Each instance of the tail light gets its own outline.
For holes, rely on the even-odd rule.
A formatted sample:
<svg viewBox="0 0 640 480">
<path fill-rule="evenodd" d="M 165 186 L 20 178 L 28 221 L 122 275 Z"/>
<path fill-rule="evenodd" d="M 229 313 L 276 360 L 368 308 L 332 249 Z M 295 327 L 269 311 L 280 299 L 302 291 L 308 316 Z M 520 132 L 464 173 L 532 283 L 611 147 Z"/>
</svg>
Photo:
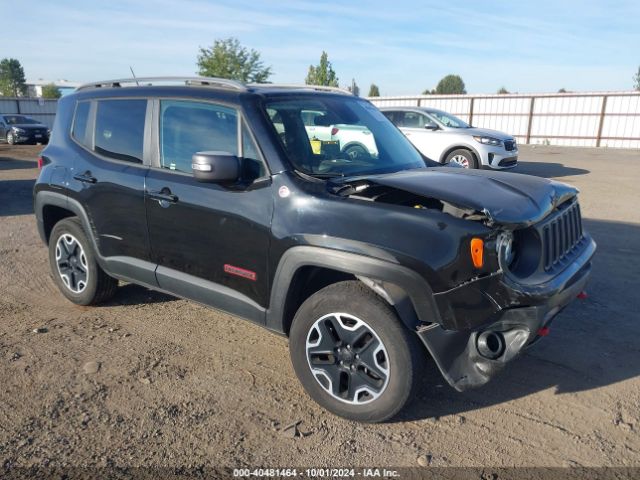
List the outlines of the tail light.
<svg viewBox="0 0 640 480">
<path fill-rule="evenodd" d="M 549 335 L 550 331 L 550 327 L 546 326 L 538 329 L 537 334 L 539 336 L 545 336 Z"/>
<path fill-rule="evenodd" d="M 40 155 L 37 159 L 37 165 L 39 170 L 40 170 L 46 165 L 50 163 L 50 161 L 47 157 L 41 156 Z"/>
<path fill-rule="evenodd" d="M 331 130 L 331 134 L 332 136 L 336 135 L 339 131 L 340 130 L 336 127 L 333 127 Z"/>
</svg>

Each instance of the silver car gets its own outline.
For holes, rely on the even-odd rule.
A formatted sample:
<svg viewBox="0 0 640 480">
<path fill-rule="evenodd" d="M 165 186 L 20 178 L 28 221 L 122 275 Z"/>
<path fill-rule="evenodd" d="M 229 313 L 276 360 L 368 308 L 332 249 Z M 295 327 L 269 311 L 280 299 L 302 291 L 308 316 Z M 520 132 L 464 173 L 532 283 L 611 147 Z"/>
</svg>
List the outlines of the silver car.
<svg viewBox="0 0 640 480">
<path fill-rule="evenodd" d="M 456 163 L 465 168 L 482 168 L 503 169 L 512 168 L 517 164 L 518 152 L 516 141 L 513 136 L 498 131 L 473 127 L 460 119 L 446 112 L 437 109 L 421 107 L 388 107 L 380 109 L 384 115 L 392 121 L 408 138 L 422 154 L 431 159 L 444 163 Z"/>
</svg>

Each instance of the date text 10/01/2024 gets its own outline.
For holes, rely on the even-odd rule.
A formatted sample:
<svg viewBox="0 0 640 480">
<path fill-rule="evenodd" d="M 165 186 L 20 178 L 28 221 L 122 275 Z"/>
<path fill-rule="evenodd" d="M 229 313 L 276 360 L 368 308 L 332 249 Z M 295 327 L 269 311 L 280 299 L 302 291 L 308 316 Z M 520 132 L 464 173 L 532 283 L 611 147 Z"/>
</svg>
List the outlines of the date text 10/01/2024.
<svg viewBox="0 0 640 480">
<path fill-rule="evenodd" d="M 342 477 L 347 478 L 351 477 L 380 478 L 395 478 L 399 477 L 399 473 L 395 470 L 380 468 L 347 469 L 331 468 L 310 468 L 301 470 L 290 468 L 258 468 L 256 469 L 233 469 L 233 476 L 241 478 L 244 477 L 288 477 L 331 478 Z"/>
</svg>

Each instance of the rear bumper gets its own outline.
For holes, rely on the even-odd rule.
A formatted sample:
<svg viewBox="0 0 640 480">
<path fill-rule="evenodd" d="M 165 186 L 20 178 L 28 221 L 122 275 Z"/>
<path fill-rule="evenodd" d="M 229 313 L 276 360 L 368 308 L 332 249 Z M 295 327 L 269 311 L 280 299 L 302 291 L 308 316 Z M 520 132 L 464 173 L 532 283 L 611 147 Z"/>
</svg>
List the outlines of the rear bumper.
<svg viewBox="0 0 640 480">
<path fill-rule="evenodd" d="M 595 251 L 595 243 L 590 239 L 590 244 L 574 264 L 575 268 L 568 269 L 549 283 L 534 289 L 516 289 L 500 281 L 502 289 L 483 291 L 481 297 L 490 299 L 493 306 L 488 310 L 481 309 L 478 313 L 488 320 L 483 326 L 461 330 L 447 330 L 439 325 L 430 325 L 417 332 L 445 378 L 452 387 L 459 391 L 480 386 L 486 383 L 523 350 L 539 338 L 541 329 L 548 326 L 559 312 L 560 312 L 583 291 L 587 284 L 591 273 L 591 258 Z M 494 351 L 487 351 L 486 346 L 489 336 L 499 348 Z M 499 307 L 501 301 L 511 305 L 529 305 L 525 307 Z"/>
</svg>

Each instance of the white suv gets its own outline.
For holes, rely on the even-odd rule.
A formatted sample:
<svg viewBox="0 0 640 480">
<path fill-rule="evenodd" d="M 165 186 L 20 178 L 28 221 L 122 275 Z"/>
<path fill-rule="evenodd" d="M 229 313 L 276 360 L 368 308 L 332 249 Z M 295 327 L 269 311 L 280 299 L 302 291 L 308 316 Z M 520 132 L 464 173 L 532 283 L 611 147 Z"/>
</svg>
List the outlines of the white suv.
<svg viewBox="0 0 640 480">
<path fill-rule="evenodd" d="M 374 137 L 369 129 L 361 125 L 349 124 L 344 124 L 332 121 L 324 112 L 311 110 L 303 110 L 301 114 L 309 140 L 332 141 L 338 142 L 340 151 L 355 160 L 372 156 L 377 156 L 378 152 Z"/>
<path fill-rule="evenodd" d="M 516 142 L 513 136 L 497 131 L 472 127 L 460 119 L 446 112 L 432 108 L 416 107 L 387 107 L 380 110 L 402 131 L 421 153 L 431 159 L 444 163 L 456 163 L 466 168 L 481 168 L 504 169 L 514 167 L 517 163 L 518 150 Z"/>
</svg>

